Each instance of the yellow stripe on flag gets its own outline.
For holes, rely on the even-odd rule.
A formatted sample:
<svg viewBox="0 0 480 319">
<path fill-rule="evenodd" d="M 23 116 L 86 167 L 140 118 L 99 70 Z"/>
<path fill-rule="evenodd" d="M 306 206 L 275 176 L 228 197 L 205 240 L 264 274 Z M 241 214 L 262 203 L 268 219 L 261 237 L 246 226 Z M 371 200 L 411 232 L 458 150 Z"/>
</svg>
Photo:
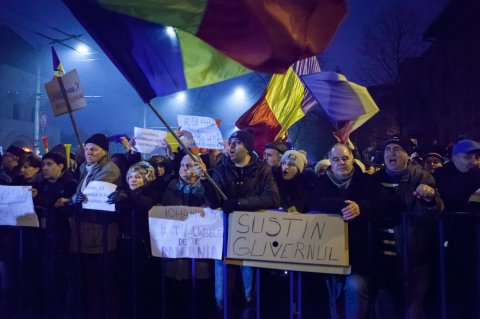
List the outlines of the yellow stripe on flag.
<svg viewBox="0 0 480 319">
<path fill-rule="evenodd" d="M 286 74 L 275 74 L 272 78 L 267 89 L 266 99 L 273 113 L 281 126 L 281 131 L 277 134 L 276 139 L 283 136 L 290 126 L 305 116 L 305 115 L 301 107 L 301 105 L 305 89 L 300 79 L 290 66 Z"/>
</svg>

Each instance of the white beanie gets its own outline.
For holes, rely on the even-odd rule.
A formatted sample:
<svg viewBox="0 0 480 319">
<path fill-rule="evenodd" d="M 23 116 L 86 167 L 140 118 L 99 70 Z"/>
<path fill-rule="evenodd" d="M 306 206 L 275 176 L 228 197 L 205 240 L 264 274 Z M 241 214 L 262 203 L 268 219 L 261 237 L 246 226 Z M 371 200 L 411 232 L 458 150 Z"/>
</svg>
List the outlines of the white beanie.
<svg viewBox="0 0 480 319">
<path fill-rule="evenodd" d="M 281 161 L 284 162 L 292 162 L 298 169 L 301 173 L 307 164 L 307 161 L 305 152 L 303 151 L 289 150 L 282 155 L 282 157 Z"/>
</svg>

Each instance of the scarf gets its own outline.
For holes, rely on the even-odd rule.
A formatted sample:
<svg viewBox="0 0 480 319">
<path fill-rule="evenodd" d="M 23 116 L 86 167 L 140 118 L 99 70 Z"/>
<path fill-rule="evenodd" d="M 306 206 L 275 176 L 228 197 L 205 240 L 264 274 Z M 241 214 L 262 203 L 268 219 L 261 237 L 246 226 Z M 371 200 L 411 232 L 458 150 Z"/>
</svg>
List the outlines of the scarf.
<svg viewBox="0 0 480 319">
<path fill-rule="evenodd" d="M 330 167 L 328 170 L 327 168 L 326 174 L 330 179 L 339 189 L 343 190 L 347 190 L 349 187 L 351 183 L 351 181 L 355 171 L 355 168 L 353 168 L 350 174 L 344 177 L 339 177 L 335 175 L 331 169 Z"/>
</svg>

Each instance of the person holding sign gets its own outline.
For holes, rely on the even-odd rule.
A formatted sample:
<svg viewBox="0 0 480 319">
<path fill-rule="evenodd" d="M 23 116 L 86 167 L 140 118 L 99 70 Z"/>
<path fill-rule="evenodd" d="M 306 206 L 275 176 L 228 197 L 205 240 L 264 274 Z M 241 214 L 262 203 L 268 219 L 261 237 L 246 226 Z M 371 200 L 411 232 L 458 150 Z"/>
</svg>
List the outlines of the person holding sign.
<svg viewBox="0 0 480 319">
<path fill-rule="evenodd" d="M 188 295 L 192 270 L 193 265 L 196 272 L 195 277 L 197 290 L 203 292 L 198 297 L 198 304 L 200 317 L 207 317 L 208 312 L 213 304 L 213 299 L 211 294 L 205 293 L 209 290 L 213 292 L 213 286 L 211 280 L 212 264 L 209 259 L 189 259 L 185 258 L 169 259 L 168 258 L 163 260 L 165 266 L 167 290 L 168 291 L 167 302 L 171 306 L 167 308 L 167 317 L 188 318 L 190 307 L 182 307 L 186 301 L 183 296 Z M 198 172 L 195 168 L 195 163 L 189 155 L 184 155 L 180 163 L 179 178 L 170 181 L 160 203 L 164 206 L 185 206 L 198 207 L 205 206 L 205 196 L 201 181 Z"/>
<path fill-rule="evenodd" d="M 366 318 L 369 292 L 368 288 L 369 258 L 368 222 L 374 219 L 381 212 L 388 211 L 387 201 L 387 195 L 377 180 L 372 176 L 364 173 L 354 162 L 351 149 L 343 144 L 334 144 L 329 153 L 329 159 L 331 166 L 326 170 L 326 174 L 318 177 L 308 203 L 308 210 L 340 214 L 348 224 L 348 230 L 349 256 L 352 273 L 346 277 L 328 276 L 327 283 L 329 294 L 331 318 L 338 318 L 337 307 L 339 292 L 343 290 L 344 303 L 343 312 L 346 319 L 359 318 Z"/>
<path fill-rule="evenodd" d="M 222 208 L 225 214 L 240 210 L 253 211 L 279 207 L 279 195 L 277 187 L 269 166 L 262 162 L 254 151 L 254 136 L 245 130 L 240 130 L 233 133 L 229 138 L 226 154 L 218 165 L 214 167 L 212 177 L 227 197 L 224 201 L 203 175 L 206 169 L 204 162 L 199 162 L 200 175 L 205 191 L 205 199 L 210 208 Z M 241 266 L 244 292 L 246 303 L 245 313 L 253 311 L 253 268 Z M 223 308 L 223 266 L 222 261 L 215 261 L 215 297 L 218 308 Z M 227 295 L 232 295 L 234 291 L 228 291 Z"/>
<path fill-rule="evenodd" d="M 108 264 L 109 270 L 114 264 L 113 251 L 117 248 L 119 233 L 119 227 L 116 215 L 112 212 L 87 209 L 82 209 L 80 213 L 71 220 L 72 231 L 71 250 L 77 254 L 81 254 L 79 258 L 73 258 L 72 270 L 77 269 L 76 265 L 80 257 L 82 264 L 81 274 L 84 276 L 81 284 L 86 287 L 76 287 L 78 293 L 88 292 L 88 300 L 82 309 L 88 309 L 93 313 L 100 315 L 106 305 L 100 303 L 103 299 L 102 292 L 105 288 L 110 297 L 116 291 L 113 286 L 114 282 L 111 280 L 103 287 L 102 273 L 104 273 L 104 263 Z M 104 134 L 94 134 L 85 141 L 85 161 L 80 168 L 81 175 L 76 193 L 70 198 L 61 198 L 58 202 L 59 206 L 71 205 L 78 206 L 89 200 L 83 192 L 91 182 L 108 182 L 119 186 L 121 182 L 121 175 L 118 167 L 109 160 L 108 154 L 109 144 Z M 108 230 L 106 243 L 103 242 L 104 227 Z M 113 305 L 107 305 L 109 307 L 113 310 Z M 80 236 L 80 243 L 76 242 Z M 113 298 L 109 298 L 111 303 Z"/>
</svg>

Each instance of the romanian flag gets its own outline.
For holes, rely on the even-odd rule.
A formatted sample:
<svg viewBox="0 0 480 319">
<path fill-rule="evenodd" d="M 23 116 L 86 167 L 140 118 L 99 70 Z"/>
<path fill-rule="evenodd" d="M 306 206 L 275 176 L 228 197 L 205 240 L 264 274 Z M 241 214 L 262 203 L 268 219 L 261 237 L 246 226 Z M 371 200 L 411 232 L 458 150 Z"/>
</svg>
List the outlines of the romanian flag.
<svg viewBox="0 0 480 319">
<path fill-rule="evenodd" d="M 52 55 L 53 67 L 54 73 L 54 77 L 60 77 L 64 75 L 65 73 L 62 65 L 56 52 L 56 51 L 53 46 L 51 47 Z"/>
<path fill-rule="evenodd" d="M 143 100 L 147 102 L 157 96 L 161 96 L 222 81 L 251 72 L 240 64 L 227 57 L 200 39 L 187 32 L 169 27 L 102 8 L 96 1 L 68 0 L 62 0 L 72 12 L 135 89 Z"/>
<path fill-rule="evenodd" d="M 334 133 L 340 138 L 341 142 L 346 143 L 349 137 L 350 133 L 357 129 L 377 113 L 379 109 L 366 88 L 349 81 L 343 75 L 333 72 L 321 72 L 316 74 L 305 75 L 301 77 L 302 81 L 318 102 L 325 111 L 330 120 L 338 130 Z"/>
<path fill-rule="evenodd" d="M 227 56 L 252 70 L 270 73 L 283 73 L 296 61 L 316 55 L 327 47 L 338 27 L 346 14 L 347 9 L 346 0 L 173 0 L 96 0 L 99 5 L 112 11 L 153 23 L 171 26 L 189 33 L 204 41 Z M 72 8 L 72 2 L 86 2 L 78 0 L 64 1 Z M 118 38 L 124 37 L 120 32 Z"/>
<path fill-rule="evenodd" d="M 320 66 L 316 57 L 312 57 L 297 62 L 291 66 L 285 74 L 275 74 L 270 81 L 263 95 L 256 104 L 255 104 L 236 121 L 236 126 L 241 129 L 252 128 L 255 136 L 255 149 L 257 153 L 262 152 L 264 145 L 273 141 L 283 138 L 289 127 L 304 116 L 317 102 L 303 84 L 300 77 L 307 74 L 317 74 L 320 70 Z"/>
</svg>

